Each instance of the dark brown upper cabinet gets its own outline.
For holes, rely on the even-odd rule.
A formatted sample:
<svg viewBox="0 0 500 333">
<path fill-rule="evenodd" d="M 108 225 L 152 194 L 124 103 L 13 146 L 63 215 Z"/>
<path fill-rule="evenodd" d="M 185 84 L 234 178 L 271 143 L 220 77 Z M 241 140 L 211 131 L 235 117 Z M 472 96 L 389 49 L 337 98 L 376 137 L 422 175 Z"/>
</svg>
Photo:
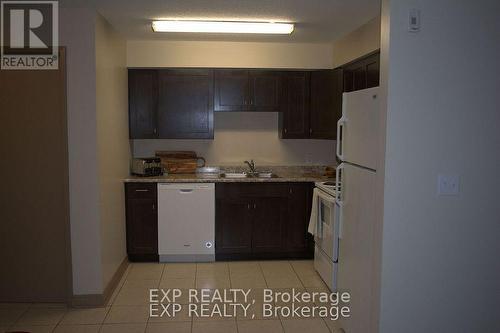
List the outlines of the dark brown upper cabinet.
<svg viewBox="0 0 500 333">
<path fill-rule="evenodd" d="M 314 71 L 311 74 L 311 95 L 310 118 L 310 138 L 319 139 L 336 139 L 337 120 L 340 119 L 342 111 L 342 94 L 343 90 L 342 75 L 342 69 Z"/>
<path fill-rule="evenodd" d="M 128 73 L 129 99 L 129 136 L 133 139 L 149 139 L 158 137 L 157 128 L 157 70 L 130 69 Z"/>
<path fill-rule="evenodd" d="M 283 83 L 281 112 L 279 116 L 280 136 L 283 139 L 296 139 L 309 138 L 310 126 L 310 117 L 309 113 L 310 105 L 310 72 L 300 71 L 295 71 L 291 72 L 284 72 L 282 78 Z"/>
<path fill-rule="evenodd" d="M 279 72 L 268 70 L 251 70 L 229 69 L 220 69 L 215 71 L 215 78 L 214 111 L 243 111 L 266 112 L 279 112 L 280 108 L 281 88 L 281 77 Z"/>
<path fill-rule="evenodd" d="M 283 139 L 336 139 L 336 124 L 341 115 L 342 101 L 342 70 L 334 69 L 336 70 L 322 70 L 307 72 L 303 71 L 297 72 L 285 72 L 283 75 L 283 95 L 282 112 L 280 115 L 280 137 Z"/>
<path fill-rule="evenodd" d="M 155 138 L 170 139 L 213 139 L 213 70 L 207 69 L 158 69 L 154 70 L 144 69 L 129 69 L 129 126 L 131 139 L 151 139 Z"/>
<path fill-rule="evenodd" d="M 213 139 L 213 70 L 202 70 L 190 69 L 188 70 L 159 70 L 158 75 L 158 136 L 161 138 L 184 139 Z"/>
<path fill-rule="evenodd" d="M 344 82 L 344 92 L 349 92 L 379 86 L 380 66 L 380 53 L 376 52 L 358 59 L 354 61 L 342 66 Z"/>
</svg>

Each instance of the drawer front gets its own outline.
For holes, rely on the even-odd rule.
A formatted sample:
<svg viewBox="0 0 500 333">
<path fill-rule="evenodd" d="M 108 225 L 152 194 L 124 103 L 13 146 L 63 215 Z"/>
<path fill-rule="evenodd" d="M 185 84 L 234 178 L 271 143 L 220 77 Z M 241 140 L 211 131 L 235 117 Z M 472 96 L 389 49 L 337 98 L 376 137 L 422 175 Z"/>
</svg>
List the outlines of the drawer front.
<svg viewBox="0 0 500 333">
<path fill-rule="evenodd" d="M 126 193 L 126 197 L 132 199 L 149 198 L 154 199 L 157 195 L 157 183 L 126 183 L 125 185 Z"/>
</svg>

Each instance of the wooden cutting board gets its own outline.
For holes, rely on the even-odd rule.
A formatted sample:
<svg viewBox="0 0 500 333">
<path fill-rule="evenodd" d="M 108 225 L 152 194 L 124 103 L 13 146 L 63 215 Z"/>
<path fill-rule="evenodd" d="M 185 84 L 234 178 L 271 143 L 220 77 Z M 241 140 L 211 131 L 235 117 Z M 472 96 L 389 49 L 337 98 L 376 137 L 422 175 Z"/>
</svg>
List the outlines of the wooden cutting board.
<svg viewBox="0 0 500 333">
<path fill-rule="evenodd" d="M 197 168 L 205 166 L 205 161 L 203 157 L 198 157 L 194 151 L 155 151 L 156 156 L 161 158 L 161 164 L 167 173 L 174 174 L 190 174 L 195 173 Z M 198 164 L 201 159 L 202 164 Z"/>
</svg>

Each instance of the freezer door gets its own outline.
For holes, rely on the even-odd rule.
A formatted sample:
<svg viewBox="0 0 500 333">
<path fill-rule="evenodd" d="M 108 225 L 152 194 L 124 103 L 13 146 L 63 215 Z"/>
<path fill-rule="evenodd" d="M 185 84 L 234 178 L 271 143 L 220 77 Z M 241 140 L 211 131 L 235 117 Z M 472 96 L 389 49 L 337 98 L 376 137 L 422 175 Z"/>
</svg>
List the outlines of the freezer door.
<svg viewBox="0 0 500 333">
<path fill-rule="evenodd" d="M 346 163 L 342 163 L 341 181 L 342 183 L 339 204 L 340 214 L 340 241 L 338 265 L 338 292 L 348 291 L 352 297 L 349 305 L 351 310 L 351 317 L 340 322 L 345 331 L 351 333 L 360 333 L 369 332 L 372 298 L 373 264 L 373 248 L 375 204 L 375 182 L 376 172 Z"/>
<path fill-rule="evenodd" d="M 342 116 L 337 125 L 337 155 L 340 160 L 359 165 L 372 169 L 376 169 L 379 137 L 379 119 L 380 107 L 379 88 L 375 87 L 358 91 L 343 94 Z"/>
</svg>

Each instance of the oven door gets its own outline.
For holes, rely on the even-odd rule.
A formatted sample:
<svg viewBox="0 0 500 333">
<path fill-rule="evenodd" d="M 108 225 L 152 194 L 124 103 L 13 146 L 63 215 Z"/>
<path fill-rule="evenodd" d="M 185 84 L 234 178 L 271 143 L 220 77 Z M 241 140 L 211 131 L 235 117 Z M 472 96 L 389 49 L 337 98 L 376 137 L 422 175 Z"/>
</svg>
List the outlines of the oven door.
<svg viewBox="0 0 500 333">
<path fill-rule="evenodd" d="M 317 220 L 316 224 L 317 230 L 315 237 L 315 241 L 316 245 L 331 261 L 336 262 L 338 258 L 338 235 L 337 231 L 338 229 L 335 205 L 335 198 L 332 196 L 318 189 L 314 193 L 317 197 Z"/>
</svg>

